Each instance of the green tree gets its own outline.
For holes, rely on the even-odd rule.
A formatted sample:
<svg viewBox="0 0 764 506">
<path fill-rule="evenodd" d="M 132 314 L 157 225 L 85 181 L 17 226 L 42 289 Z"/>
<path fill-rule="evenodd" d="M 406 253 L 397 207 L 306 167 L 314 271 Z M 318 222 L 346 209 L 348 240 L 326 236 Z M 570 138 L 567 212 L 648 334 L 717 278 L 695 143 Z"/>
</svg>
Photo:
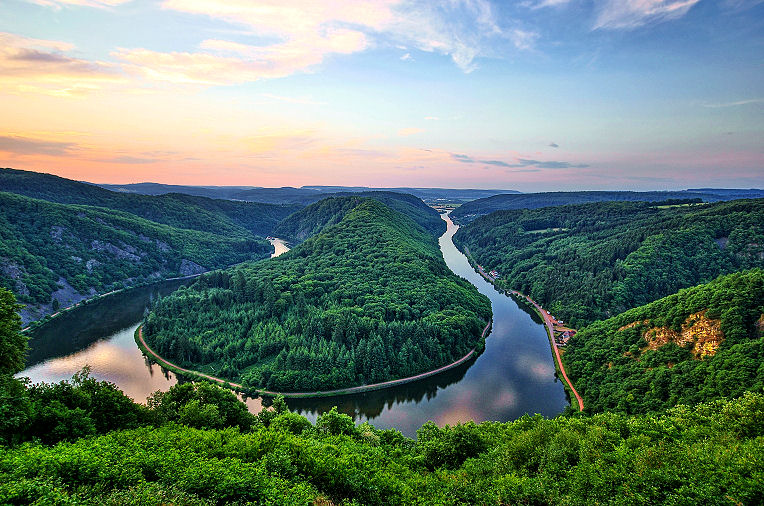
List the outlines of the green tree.
<svg viewBox="0 0 764 506">
<path fill-rule="evenodd" d="M 24 369 L 26 350 L 27 352 L 27 337 L 21 333 L 21 319 L 18 312 L 21 308 L 11 291 L 0 287 L 0 375 L 12 375 Z"/>
</svg>

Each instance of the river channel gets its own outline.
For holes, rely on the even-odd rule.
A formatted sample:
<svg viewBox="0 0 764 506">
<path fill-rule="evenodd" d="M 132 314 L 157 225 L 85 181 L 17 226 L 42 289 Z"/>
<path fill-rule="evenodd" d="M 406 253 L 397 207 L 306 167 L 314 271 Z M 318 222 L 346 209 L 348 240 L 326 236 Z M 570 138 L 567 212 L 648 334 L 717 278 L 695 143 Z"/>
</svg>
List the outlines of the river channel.
<svg viewBox="0 0 764 506">
<path fill-rule="evenodd" d="M 469 421 L 509 421 L 526 414 L 538 413 L 550 417 L 559 414 L 568 404 L 562 383 L 556 378 L 553 358 L 545 330 L 538 316 L 521 308 L 510 298 L 500 293 L 471 268 L 466 258 L 453 244 L 452 238 L 458 227 L 442 214 L 449 227 L 439 240 L 444 259 L 453 272 L 469 281 L 491 300 L 494 318 L 492 330 L 486 341 L 486 349 L 480 356 L 454 369 L 426 379 L 396 387 L 361 394 L 309 399 L 287 399 L 290 408 L 315 421 L 316 416 L 334 406 L 361 422 L 368 421 L 379 428 L 396 428 L 408 436 L 414 436 L 417 428 L 429 420 L 441 425 Z M 134 342 L 133 334 L 154 298 L 171 292 L 190 280 L 163 282 L 118 293 L 62 314 L 30 333 L 30 352 L 27 369 L 17 375 L 30 378 L 34 382 L 55 382 L 70 378 L 84 366 L 89 365 L 93 377 L 114 383 L 134 400 L 142 402 L 154 391 L 168 389 L 178 381 L 174 374 L 147 360 Z M 247 399 L 247 405 L 254 413 L 261 409 L 261 399 Z M 283 242 L 274 239 L 275 256 L 286 251 Z"/>
</svg>

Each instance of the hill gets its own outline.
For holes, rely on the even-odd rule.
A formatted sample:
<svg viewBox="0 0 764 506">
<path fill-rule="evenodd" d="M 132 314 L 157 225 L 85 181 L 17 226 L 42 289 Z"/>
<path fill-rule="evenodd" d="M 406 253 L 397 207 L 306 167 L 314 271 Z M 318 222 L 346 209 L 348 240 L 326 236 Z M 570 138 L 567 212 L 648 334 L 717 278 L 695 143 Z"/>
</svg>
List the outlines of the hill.
<svg viewBox="0 0 764 506">
<path fill-rule="evenodd" d="M 21 312 L 25 323 L 91 296 L 125 286 L 158 279 L 193 274 L 268 255 L 272 248 L 267 242 L 243 231 L 239 234 L 228 234 L 226 229 L 220 234 L 177 228 L 149 221 L 128 213 L 90 206 L 61 204 L 0 192 L 0 285 L 12 290 L 27 307 Z"/>
<path fill-rule="evenodd" d="M 578 327 L 599 319 L 607 318 L 694 285 L 712 280 L 719 275 L 753 267 L 764 267 L 764 237 L 761 226 L 764 221 L 764 198 L 690 206 L 655 206 L 645 203 L 607 202 L 529 210 L 501 211 L 477 219 L 457 232 L 453 240 L 461 247 L 467 247 L 476 261 L 488 270 L 497 269 L 500 275 L 498 284 L 530 295 L 556 315 Z"/>
<path fill-rule="evenodd" d="M 474 287 L 451 272 L 444 262 L 435 238 L 408 217 L 370 198 L 357 205 L 339 221 L 278 258 L 209 274 L 159 302 L 145 321 L 146 342 L 161 355 L 186 367 L 212 373 L 253 387 L 284 391 L 325 390 L 406 377 L 446 365 L 483 346 L 482 330 L 490 316 L 490 303 Z"/>
<path fill-rule="evenodd" d="M 278 205 L 220 200 L 181 194 L 172 194 L 153 196 L 110 191 L 95 185 L 62 178 L 48 174 L 10 169 L 0 169 L 0 190 L 58 203 L 97 206 L 131 213 L 146 219 L 175 227 L 222 234 L 246 236 L 252 234 L 266 237 L 282 219 L 303 207 L 302 205 Z"/>
<path fill-rule="evenodd" d="M 764 298 L 764 270 L 756 269 L 720 277 L 709 283 L 690 288 L 643 306 L 629 310 L 613 318 L 595 323 L 583 329 L 571 338 L 565 349 L 564 361 L 578 391 L 583 395 L 587 411 L 619 411 L 627 413 L 656 412 L 678 404 L 695 404 L 713 399 L 737 397 L 748 391 L 761 392 L 764 388 Z"/>
<path fill-rule="evenodd" d="M 326 227 L 340 222 L 347 213 L 368 198 L 376 200 L 409 217 L 428 232 L 437 236 L 445 232 L 446 225 L 437 212 L 422 202 L 419 198 L 406 194 L 390 192 L 364 192 L 355 194 L 340 194 L 323 199 L 293 214 L 282 221 L 272 234 L 293 243 L 298 243 L 319 232 Z"/>
<path fill-rule="evenodd" d="M 479 217 L 500 210 L 535 209 L 547 207 L 609 201 L 643 201 L 647 202 L 680 201 L 711 202 L 731 200 L 745 198 L 764 198 L 764 190 L 697 189 L 697 190 L 640 192 L 624 191 L 589 191 L 567 192 L 553 192 L 518 194 L 505 194 L 477 199 L 462 205 L 451 213 L 451 217 L 456 223 L 463 224 L 468 223 Z"/>
<path fill-rule="evenodd" d="M 289 187 L 273 188 L 221 186 L 188 186 L 153 183 L 119 184 L 102 184 L 98 186 L 114 191 L 152 195 L 162 195 L 170 193 L 181 193 L 219 199 L 229 199 L 280 204 L 289 203 L 307 205 L 330 195 L 346 193 L 390 192 L 411 194 L 427 202 L 433 202 L 445 200 L 452 202 L 464 202 L 502 193 L 520 193 L 514 190 L 497 190 L 401 187 L 381 188 L 337 186 L 305 186 L 298 188 Z"/>
</svg>

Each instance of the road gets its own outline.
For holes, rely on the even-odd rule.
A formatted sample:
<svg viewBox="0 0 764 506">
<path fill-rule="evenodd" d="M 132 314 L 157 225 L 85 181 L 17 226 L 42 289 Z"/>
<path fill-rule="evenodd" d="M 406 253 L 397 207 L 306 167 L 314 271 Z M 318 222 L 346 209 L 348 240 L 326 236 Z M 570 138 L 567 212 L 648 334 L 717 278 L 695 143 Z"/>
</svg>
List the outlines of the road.
<svg viewBox="0 0 764 506">
<path fill-rule="evenodd" d="M 568 377 L 561 359 L 559 348 L 554 338 L 554 321 L 539 304 L 534 301 L 528 296 L 521 293 L 515 290 L 509 290 L 518 297 L 523 297 L 535 307 L 541 315 L 547 328 L 559 368 L 566 382 L 575 396 L 579 406 L 579 410 L 583 412 L 584 406 L 583 399 L 575 389 Z"/>
<path fill-rule="evenodd" d="M 579 406 L 579 410 L 583 412 L 584 406 L 583 399 L 575 389 L 568 377 L 561 359 L 559 348 L 554 338 L 554 322 L 550 316 L 543 310 L 543 308 L 529 297 L 515 290 L 509 290 L 518 297 L 524 298 L 536 308 L 544 320 L 555 355 L 557 363 L 564 379 L 575 396 Z M 493 283 L 495 280 L 485 272 L 481 266 L 475 264 L 479 273 L 488 281 Z M 471 256 L 468 248 L 465 246 L 467 257 Z"/>
<path fill-rule="evenodd" d="M 475 353 L 474 347 L 468 354 L 456 361 L 434 370 L 405 378 L 341 389 L 325 391 L 299 392 L 280 392 L 258 389 L 257 393 L 271 396 L 282 395 L 286 397 L 313 397 L 352 394 L 381 389 L 404 384 L 426 378 L 453 368 L 469 360 Z M 165 359 L 148 346 L 143 337 L 143 325 L 138 327 L 138 339 L 145 350 L 158 362 L 172 369 L 197 376 L 202 378 L 222 384 L 227 384 L 238 389 L 247 390 L 243 385 L 192 370 L 183 368 Z M 484 339 L 491 325 L 489 320 L 481 333 Z"/>
</svg>

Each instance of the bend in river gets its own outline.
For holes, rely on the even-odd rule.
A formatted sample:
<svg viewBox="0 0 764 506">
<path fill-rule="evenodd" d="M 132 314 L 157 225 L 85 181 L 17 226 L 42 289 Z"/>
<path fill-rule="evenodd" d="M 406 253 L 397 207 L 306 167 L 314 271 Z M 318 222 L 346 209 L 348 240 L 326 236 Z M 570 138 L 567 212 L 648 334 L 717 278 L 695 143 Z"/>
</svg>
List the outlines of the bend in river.
<svg viewBox="0 0 764 506">
<path fill-rule="evenodd" d="M 516 419 L 526 413 L 553 416 L 559 414 L 568 404 L 562 383 L 556 378 L 553 358 L 546 332 L 534 312 L 529 315 L 510 298 L 500 293 L 471 268 L 466 258 L 453 244 L 452 237 L 458 228 L 443 214 L 449 229 L 439 240 L 446 263 L 453 271 L 473 284 L 492 301 L 494 327 L 486 341 L 486 349 L 479 357 L 441 374 L 413 383 L 360 394 L 308 399 L 286 399 L 290 408 L 315 421 L 317 414 L 336 406 L 360 422 L 368 420 L 379 428 L 397 428 L 408 436 L 414 436 L 416 429 L 430 419 L 441 425 L 473 420 L 477 422 L 488 420 L 504 421 Z M 142 401 L 155 390 L 165 390 L 177 382 L 175 376 L 147 360 L 134 342 L 133 335 L 153 297 L 175 289 L 182 283 L 175 281 L 124 292 L 102 299 L 99 303 L 79 308 L 40 327 L 31 334 L 31 366 L 18 375 L 30 377 L 33 382 L 66 380 L 88 363 L 93 377 L 113 382 L 135 400 Z M 277 255 L 288 249 L 282 240 L 272 239 Z M 246 402 L 253 412 L 261 409 L 260 399 L 250 399 Z"/>
</svg>

